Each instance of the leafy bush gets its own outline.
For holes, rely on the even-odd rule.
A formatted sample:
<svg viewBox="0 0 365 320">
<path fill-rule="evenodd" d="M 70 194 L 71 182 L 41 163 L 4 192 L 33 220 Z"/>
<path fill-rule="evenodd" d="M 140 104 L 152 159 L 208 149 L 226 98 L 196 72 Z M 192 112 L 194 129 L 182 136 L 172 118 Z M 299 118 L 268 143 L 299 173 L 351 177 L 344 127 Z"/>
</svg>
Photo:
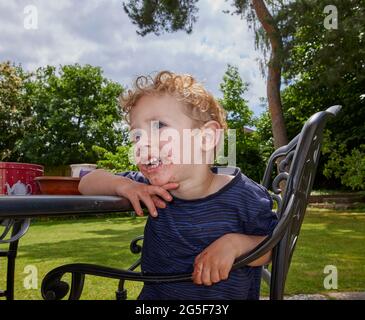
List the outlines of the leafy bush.
<svg viewBox="0 0 365 320">
<path fill-rule="evenodd" d="M 107 150 L 99 146 L 92 146 L 93 151 L 97 154 L 100 160 L 97 163 L 98 167 L 114 172 L 137 171 L 137 166 L 133 164 L 129 155 L 131 150 L 131 145 L 124 145 L 122 146 L 118 146 L 115 153 Z"/>
<path fill-rule="evenodd" d="M 330 153 L 329 160 L 326 165 L 324 171 L 324 175 L 327 177 L 335 176 L 335 177 L 340 179 L 342 184 L 346 186 L 350 187 L 354 190 L 365 190 L 365 144 L 360 145 L 359 148 L 353 148 L 350 154 L 346 154 L 346 148 L 345 144 L 340 144 L 337 149 L 331 148 L 331 151 L 327 148 L 324 149 L 324 153 Z"/>
<path fill-rule="evenodd" d="M 253 113 L 248 106 L 247 102 L 244 98 L 244 95 L 248 89 L 248 84 L 243 81 L 236 66 L 228 65 L 227 69 L 224 75 L 220 88 L 223 94 L 223 98 L 219 100 L 220 103 L 227 113 L 227 123 L 229 129 L 234 129 L 236 134 L 236 164 L 242 171 L 246 175 L 255 181 L 260 182 L 265 168 L 265 163 L 263 159 L 263 154 L 266 150 L 265 147 L 261 148 L 259 137 L 254 130 L 249 130 L 248 127 L 252 127 L 255 123 L 253 117 Z M 226 138 L 225 145 L 225 150 L 228 149 L 228 142 Z"/>
</svg>

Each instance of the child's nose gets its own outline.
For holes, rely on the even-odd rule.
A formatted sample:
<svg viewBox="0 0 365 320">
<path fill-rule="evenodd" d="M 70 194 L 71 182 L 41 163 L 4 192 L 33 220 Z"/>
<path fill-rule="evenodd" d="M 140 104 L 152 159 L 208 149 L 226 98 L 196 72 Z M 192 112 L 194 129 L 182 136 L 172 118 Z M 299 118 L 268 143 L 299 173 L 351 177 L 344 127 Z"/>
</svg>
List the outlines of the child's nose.
<svg viewBox="0 0 365 320">
<path fill-rule="evenodd" d="M 159 149 L 158 147 L 146 144 L 141 146 L 140 147 L 140 158 L 142 163 L 145 163 L 149 161 L 149 159 L 154 158 L 159 158 L 160 154 Z"/>
</svg>

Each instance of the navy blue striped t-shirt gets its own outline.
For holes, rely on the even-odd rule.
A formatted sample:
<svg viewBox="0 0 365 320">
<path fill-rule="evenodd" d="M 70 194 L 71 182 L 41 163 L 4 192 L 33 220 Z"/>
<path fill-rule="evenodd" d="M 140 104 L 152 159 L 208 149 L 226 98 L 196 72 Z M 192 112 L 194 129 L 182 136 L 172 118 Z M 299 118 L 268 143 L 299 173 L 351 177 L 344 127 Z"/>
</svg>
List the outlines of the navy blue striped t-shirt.
<svg viewBox="0 0 365 320">
<path fill-rule="evenodd" d="M 141 266 L 143 272 L 157 274 L 193 273 L 194 258 L 213 242 L 227 233 L 238 233 L 263 236 L 271 234 L 277 223 L 277 216 L 272 210 L 272 200 L 266 189 L 241 173 L 239 168 L 231 168 L 211 167 L 214 173 L 233 174 L 234 178 L 217 192 L 200 199 L 186 200 L 174 197 L 172 201 L 167 203 L 167 207 L 163 209 L 158 208 L 158 217 L 154 218 L 149 216 L 145 227 Z M 259 298 L 261 275 L 261 267 L 251 267 L 247 266 L 231 272 L 228 279 L 209 286 L 197 285 L 192 282 L 153 284 L 145 284 L 139 296 L 143 300 L 154 300 L 179 299 L 190 300 L 213 299 L 233 299 L 238 300 Z M 118 174 L 136 181 L 149 184 L 148 180 L 139 172 L 126 172 Z"/>
</svg>

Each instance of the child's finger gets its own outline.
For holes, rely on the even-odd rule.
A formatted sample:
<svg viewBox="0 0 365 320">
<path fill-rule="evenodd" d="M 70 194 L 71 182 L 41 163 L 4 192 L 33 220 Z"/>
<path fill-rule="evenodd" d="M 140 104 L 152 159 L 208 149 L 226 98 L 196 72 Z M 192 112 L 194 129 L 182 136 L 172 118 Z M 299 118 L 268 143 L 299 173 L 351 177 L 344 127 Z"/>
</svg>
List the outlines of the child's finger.
<svg viewBox="0 0 365 320">
<path fill-rule="evenodd" d="M 130 197 L 129 200 L 131 203 L 135 211 L 138 216 L 143 216 L 143 211 L 140 204 L 139 199 L 137 197 L 133 198 Z"/>
<path fill-rule="evenodd" d="M 229 272 L 230 271 L 226 268 L 219 270 L 219 278 L 222 280 L 227 280 L 228 278 Z"/>
<path fill-rule="evenodd" d="M 230 270 L 230 268 L 228 267 L 224 267 L 220 269 L 219 270 L 219 275 L 221 280 L 225 280 L 228 279 L 229 274 Z"/>
<path fill-rule="evenodd" d="M 212 267 L 211 272 L 210 276 L 211 280 L 212 283 L 216 283 L 220 281 L 221 280 L 220 275 L 218 268 L 213 268 Z"/>
<path fill-rule="evenodd" d="M 209 266 L 204 265 L 204 267 L 202 271 L 201 280 L 204 285 L 208 286 L 212 285 L 211 276 L 211 271 Z"/>
<path fill-rule="evenodd" d="M 197 255 L 194 261 L 194 264 L 195 266 L 198 262 L 201 256 L 201 252 L 199 255 Z"/>
<path fill-rule="evenodd" d="M 148 210 L 151 215 L 151 216 L 156 217 L 157 215 L 157 211 L 155 206 L 152 200 L 150 195 L 148 194 L 141 196 L 141 199 L 146 206 Z"/>
<path fill-rule="evenodd" d="M 201 275 L 202 277 L 203 264 L 201 263 L 197 263 L 199 264 L 195 265 L 193 275 L 193 280 L 195 284 L 202 284 L 202 280 Z"/>
<path fill-rule="evenodd" d="M 171 201 L 172 199 L 172 197 L 169 192 L 162 188 L 157 186 L 153 186 L 148 189 L 150 194 L 156 194 L 163 198 L 163 199 L 167 201 Z"/>
<path fill-rule="evenodd" d="M 156 207 L 161 208 L 166 208 L 166 206 L 165 202 L 160 199 L 160 198 L 156 196 L 153 196 L 151 197 Z"/>
<path fill-rule="evenodd" d="M 170 182 L 172 183 L 168 183 L 160 187 L 166 190 L 176 189 L 180 186 L 179 185 L 178 183 Z"/>
</svg>

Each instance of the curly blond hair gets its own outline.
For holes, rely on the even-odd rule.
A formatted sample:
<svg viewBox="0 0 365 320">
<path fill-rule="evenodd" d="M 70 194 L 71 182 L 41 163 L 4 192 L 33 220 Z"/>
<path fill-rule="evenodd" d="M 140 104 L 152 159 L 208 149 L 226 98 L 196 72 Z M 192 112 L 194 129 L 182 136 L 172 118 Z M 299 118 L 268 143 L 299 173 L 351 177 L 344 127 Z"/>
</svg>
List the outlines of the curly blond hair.
<svg viewBox="0 0 365 320">
<path fill-rule="evenodd" d="M 178 101 L 183 103 L 187 108 L 188 115 L 193 119 L 201 123 L 205 123 L 211 120 L 217 121 L 223 129 L 227 129 L 226 114 L 224 110 L 212 94 L 207 91 L 202 84 L 196 81 L 191 75 L 183 74 L 178 74 L 168 71 L 160 71 L 155 77 L 147 76 L 139 76 L 135 81 L 133 90 L 127 90 L 120 98 L 120 104 L 129 123 L 129 115 L 131 110 L 144 95 L 161 95 L 168 94 L 174 96 Z"/>
</svg>

